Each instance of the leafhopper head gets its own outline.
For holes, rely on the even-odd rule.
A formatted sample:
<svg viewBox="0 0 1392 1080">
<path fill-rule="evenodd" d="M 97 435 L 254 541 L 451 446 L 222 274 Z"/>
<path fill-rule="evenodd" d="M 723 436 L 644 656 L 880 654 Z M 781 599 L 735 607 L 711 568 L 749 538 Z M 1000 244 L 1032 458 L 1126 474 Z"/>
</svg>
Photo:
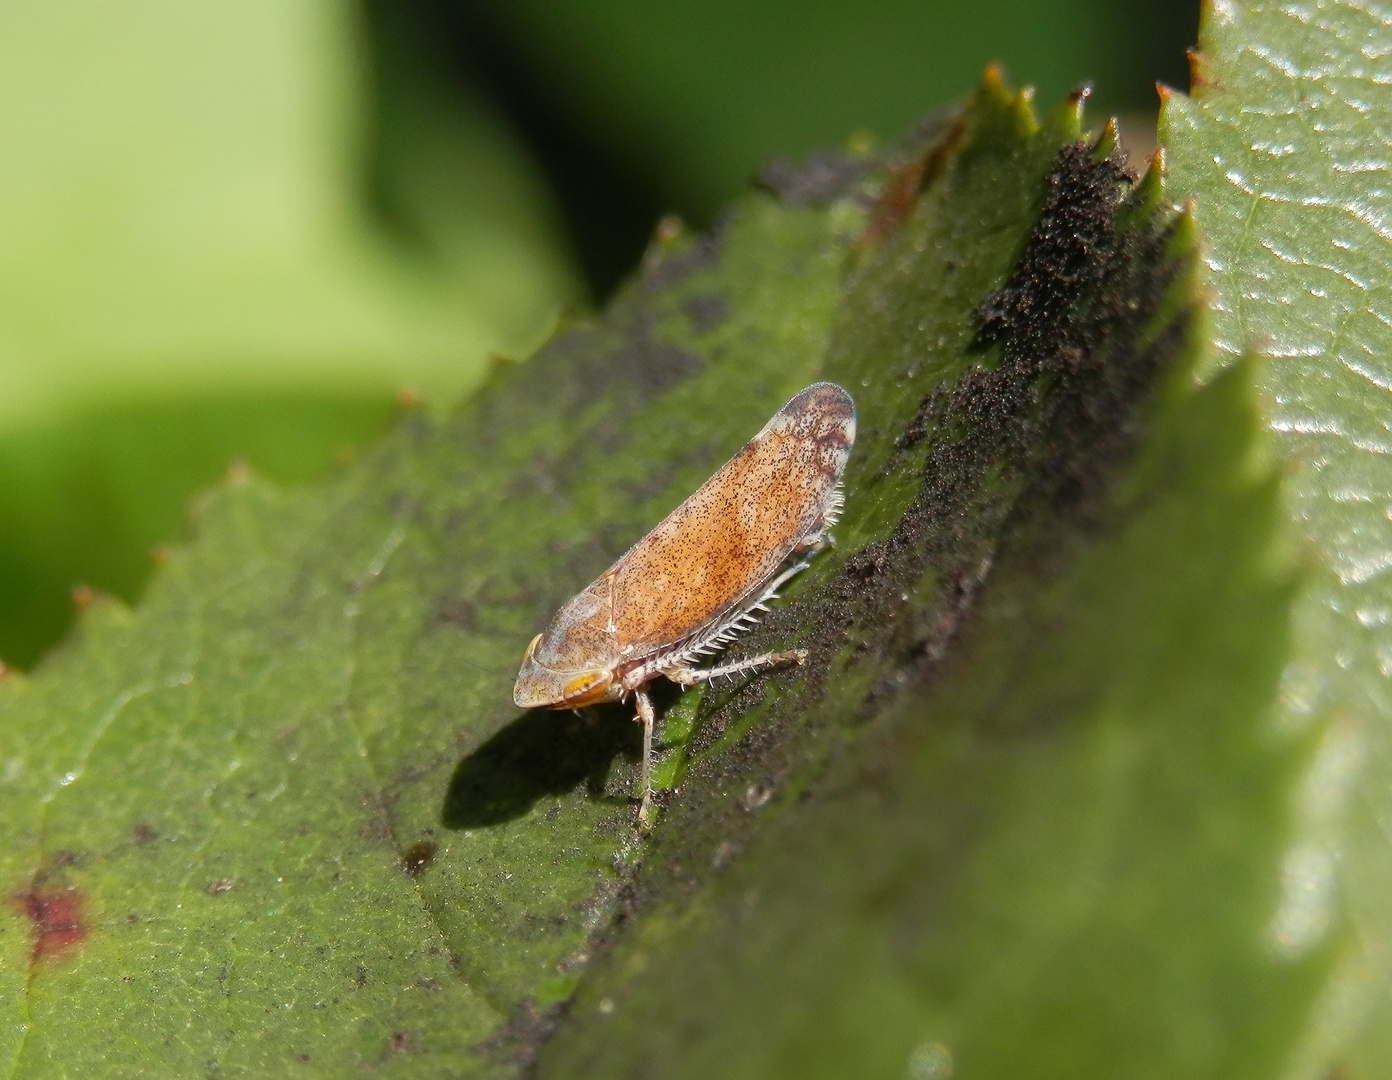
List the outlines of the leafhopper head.
<svg viewBox="0 0 1392 1080">
<path fill-rule="evenodd" d="M 528 646 L 514 689 L 514 703 L 523 708 L 579 708 L 589 705 L 618 700 L 623 694 L 614 686 L 613 669 L 581 665 L 577 667 L 568 666 L 564 658 L 550 657 L 552 664 L 562 664 L 560 671 L 537 660 L 537 649 L 544 636 L 539 633 Z"/>
</svg>

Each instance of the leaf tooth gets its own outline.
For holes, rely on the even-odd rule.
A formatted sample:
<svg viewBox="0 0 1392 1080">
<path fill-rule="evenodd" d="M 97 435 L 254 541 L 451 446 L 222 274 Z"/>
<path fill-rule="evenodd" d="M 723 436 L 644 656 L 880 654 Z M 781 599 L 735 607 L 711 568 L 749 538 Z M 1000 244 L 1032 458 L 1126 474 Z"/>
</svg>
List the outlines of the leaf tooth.
<svg viewBox="0 0 1392 1080">
<path fill-rule="evenodd" d="M 1165 184 L 1165 165 L 1163 148 L 1157 148 L 1150 157 L 1145 171 L 1137 187 L 1135 197 L 1143 213 L 1155 213 L 1163 203 Z"/>
<path fill-rule="evenodd" d="M 1116 155 L 1120 148 L 1120 138 L 1115 117 L 1108 119 L 1103 129 L 1091 148 L 1091 157 L 1096 161 L 1103 161 Z"/>
</svg>

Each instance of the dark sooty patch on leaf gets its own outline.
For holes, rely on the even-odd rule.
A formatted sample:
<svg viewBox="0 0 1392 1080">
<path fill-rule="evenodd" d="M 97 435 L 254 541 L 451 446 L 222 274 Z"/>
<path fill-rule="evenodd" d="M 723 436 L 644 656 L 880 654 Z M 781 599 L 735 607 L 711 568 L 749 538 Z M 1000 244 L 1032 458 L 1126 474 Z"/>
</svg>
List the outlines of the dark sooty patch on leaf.
<svg viewBox="0 0 1392 1080">
<path fill-rule="evenodd" d="M 776 195 L 787 205 L 797 207 L 826 205 L 838 199 L 860 195 L 868 203 L 886 200 L 913 202 L 926 176 L 925 167 L 932 149 L 944 145 L 944 135 L 958 122 L 961 110 L 954 106 L 930 113 L 916 124 L 890 162 L 891 167 L 886 174 L 884 156 L 853 155 L 843 150 L 822 150 L 814 152 L 798 164 L 782 158 L 775 159 L 757 173 L 756 184 Z M 883 181 L 882 191 L 873 191 L 874 184 L 867 184 L 873 177 Z M 904 183 L 906 172 L 915 174 L 906 188 Z"/>
<path fill-rule="evenodd" d="M 728 214 L 718 219 L 709 231 L 697 237 L 688 239 L 683 243 L 657 243 L 645 254 L 638 284 L 639 291 L 650 296 L 665 291 L 695 273 L 718 266 L 722 247 L 723 234 L 730 221 Z M 660 222 L 659 233 L 663 230 Z"/>
<path fill-rule="evenodd" d="M 447 828 L 456 829 L 494 825 L 526 815 L 541 797 L 568 793 L 583 784 L 590 797 L 603 797 L 610 766 L 617 755 L 636 761 L 641 748 L 641 733 L 626 709 L 611 706 L 586 709 L 584 713 L 538 710 L 525 712 L 460 762 L 450 782 L 440 819 Z"/>
<path fill-rule="evenodd" d="M 861 708 L 867 717 L 895 690 L 944 658 L 992 568 L 1008 550 L 1034 560 L 1041 579 L 1057 572 L 1079 530 L 1098 528 L 1106 521 L 1110 479 L 1128 462 L 1144 425 L 1144 405 L 1162 373 L 1180 354 L 1193 313 L 1186 307 L 1154 334 L 1150 330 L 1189 257 L 1169 254 L 1174 219 L 1140 212 L 1134 178 L 1114 157 L 1097 161 L 1088 147 L 1077 143 L 1056 155 L 1040 217 L 1010 278 L 980 308 L 976 349 L 998 349 L 998 364 L 966 373 L 950 391 L 931 393 L 898 443 L 904 449 L 928 440 L 920 491 L 892 534 L 850 557 L 816 612 L 818 652 L 829 659 L 854 626 L 859 650 L 886 666 Z"/>
<path fill-rule="evenodd" d="M 530 1077 L 541 1047 L 554 1032 L 564 1012 L 564 1004 L 558 1003 L 543 1008 L 534 999 L 527 999 L 515 1006 L 507 1022 L 490 1038 L 472 1047 L 473 1052 L 498 1064 L 516 1070 L 515 1075 Z"/>
<path fill-rule="evenodd" d="M 665 390 L 697 374 L 705 363 L 705 358 L 692 350 L 661 340 L 655 329 L 656 319 L 650 311 L 643 311 L 631 322 L 631 329 L 624 342 L 611 356 L 612 362 L 630 373 L 644 402 L 653 399 Z"/>
<path fill-rule="evenodd" d="M 1181 307 L 1156 329 L 1167 293 L 1190 264 L 1193 252 L 1170 253 L 1176 217 L 1152 212 L 1124 164 L 1077 143 L 1060 151 L 1053 162 L 1042 210 L 1014 271 L 978 311 L 977 351 L 997 350 L 997 364 L 969 370 L 954 386 L 933 390 L 901 436 L 893 468 L 922 467 L 917 495 L 890 535 L 849 557 L 833 579 L 801 601 L 777 609 L 740 646 L 750 654 L 795 639 L 811 651 L 802 685 L 780 671 L 706 694 L 691 749 L 700 755 L 744 723 L 748 731 L 721 752 L 694 759 L 655 852 L 631 892 L 630 915 L 653 902 L 689 895 L 723 862 L 718 852 L 741 850 L 755 818 L 732 793 L 804 788 L 817 771 L 818 743 L 838 721 L 868 722 L 903 688 L 929 677 L 944 659 L 1003 557 L 1027 561 L 1041 585 L 1059 572 L 1079 541 L 1107 523 L 1111 481 L 1129 462 L 1144 424 L 1145 406 L 1160 377 L 1181 355 L 1193 311 Z M 849 642 L 855 642 L 850 664 L 870 676 L 859 703 L 822 708 L 823 682 Z"/>
<path fill-rule="evenodd" d="M 792 206 L 823 205 L 853 192 L 856 186 L 873 170 L 880 169 L 880 163 L 874 159 L 856 158 L 842 151 L 817 151 L 798 165 L 781 158 L 774 159 L 757 174 L 756 183 L 775 194 L 785 203 Z"/>
<path fill-rule="evenodd" d="M 706 333 L 716 328 L 728 318 L 730 313 L 730 306 L 726 297 L 717 293 L 693 295 L 682 303 L 682 309 L 690 321 L 694 330 L 699 333 Z"/>
</svg>

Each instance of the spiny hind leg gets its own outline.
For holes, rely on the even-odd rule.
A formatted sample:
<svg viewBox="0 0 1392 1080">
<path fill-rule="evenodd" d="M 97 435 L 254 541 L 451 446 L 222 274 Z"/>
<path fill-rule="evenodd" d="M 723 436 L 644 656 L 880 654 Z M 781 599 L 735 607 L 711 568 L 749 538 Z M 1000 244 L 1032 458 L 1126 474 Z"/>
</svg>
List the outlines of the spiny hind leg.
<svg viewBox="0 0 1392 1080">
<path fill-rule="evenodd" d="M 824 530 L 795 549 L 793 562 L 788 565 L 767 584 L 754 602 L 727 619 L 695 652 L 700 655 L 709 655 L 723 650 L 741 633 L 749 630 L 760 621 L 758 614 L 770 612 L 769 603 L 779 598 L 779 589 L 788 581 L 811 565 L 811 557 L 827 547 L 834 546 L 834 538 Z M 795 660 L 800 664 L 806 657 L 796 655 L 798 649 L 784 653 L 768 654 L 773 663 Z M 731 674 L 744 669 L 745 665 L 756 667 L 765 666 L 766 657 L 758 657 L 726 670 L 722 666 L 721 673 Z M 673 677 L 673 681 L 681 682 L 681 678 Z M 693 669 L 694 671 L 714 669 Z"/>
<path fill-rule="evenodd" d="M 806 661 L 808 654 L 806 649 L 792 649 L 738 660 L 708 668 L 691 666 L 686 664 L 675 666 L 662 672 L 666 678 L 683 686 L 687 686 L 721 677 L 733 676 L 785 663 L 796 663 L 800 665 Z"/>
<path fill-rule="evenodd" d="M 651 804 L 651 786 L 650 779 L 655 711 L 651 700 L 646 691 L 640 687 L 634 691 L 637 713 L 635 718 L 643 724 L 643 743 L 641 769 L 642 797 L 638 815 L 638 825 L 645 825 Z"/>
<path fill-rule="evenodd" d="M 839 522 L 844 504 L 844 489 L 839 482 L 831 496 L 830 502 L 818 531 L 807 538 L 796 547 L 795 553 L 809 558 L 827 548 L 836 546 L 836 541 L 830 530 Z"/>
</svg>

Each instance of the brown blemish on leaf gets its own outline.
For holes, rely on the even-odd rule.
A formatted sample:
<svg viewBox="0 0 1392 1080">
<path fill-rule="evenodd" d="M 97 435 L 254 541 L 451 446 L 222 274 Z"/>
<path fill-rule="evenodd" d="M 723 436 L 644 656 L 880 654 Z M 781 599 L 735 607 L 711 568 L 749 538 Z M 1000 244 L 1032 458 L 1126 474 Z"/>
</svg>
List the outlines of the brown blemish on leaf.
<svg viewBox="0 0 1392 1080">
<path fill-rule="evenodd" d="M 449 598 L 442 601 L 436 613 L 436 617 L 440 623 L 457 627 L 461 629 L 471 631 L 477 628 L 477 614 L 475 605 L 471 600 L 463 598 Z"/>
<path fill-rule="evenodd" d="M 437 845 L 431 841 L 420 841 L 412 846 L 402 853 L 399 859 L 402 873 L 408 877 L 415 878 L 432 864 L 437 854 Z"/>
<path fill-rule="evenodd" d="M 30 921 L 32 936 L 31 965 L 61 960 L 84 942 L 89 932 L 84 917 L 84 896 L 75 886 L 48 886 L 37 883 L 12 898 L 13 906 Z"/>
<path fill-rule="evenodd" d="M 516 1005 L 508 1021 L 499 1028 L 491 1038 L 472 1046 L 473 1052 L 498 1064 L 514 1067 L 517 1075 L 529 1076 L 541 1047 L 554 1032 L 564 1009 L 560 1003 L 542 1009 L 534 999 L 528 998 Z"/>
<path fill-rule="evenodd" d="M 924 152 L 908 160 L 891 173 L 883 191 L 876 201 L 870 222 L 859 240 L 863 246 L 874 245 L 893 232 L 912 210 L 922 189 L 928 165 L 928 153 Z"/>
<path fill-rule="evenodd" d="M 1186 49 L 1186 58 L 1188 62 L 1190 77 L 1190 94 L 1200 95 L 1212 86 L 1209 74 L 1209 65 L 1203 53 L 1196 48 Z M 1157 87 L 1164 97 L 1167 88 Z"/>
<path fill-rule="evenodd" d="M 872 207 L 870 220 L 858 242 L 860 247 L 872 247 L 893 233 L 911 213 L 924 189 L 943 173 L 965 134 L 965 126 L 959 116 L 948 124 L 934 142 L 893 170 L 883 190 Z"/>
<path fill-rule="evenodd" d="M 238 888 L 237 883 L 230 879 L 222 879 L 210 882 L 205 886 L 204 891 L 211 896 L 215 896 L 228 893 Z"/>
</svg>

